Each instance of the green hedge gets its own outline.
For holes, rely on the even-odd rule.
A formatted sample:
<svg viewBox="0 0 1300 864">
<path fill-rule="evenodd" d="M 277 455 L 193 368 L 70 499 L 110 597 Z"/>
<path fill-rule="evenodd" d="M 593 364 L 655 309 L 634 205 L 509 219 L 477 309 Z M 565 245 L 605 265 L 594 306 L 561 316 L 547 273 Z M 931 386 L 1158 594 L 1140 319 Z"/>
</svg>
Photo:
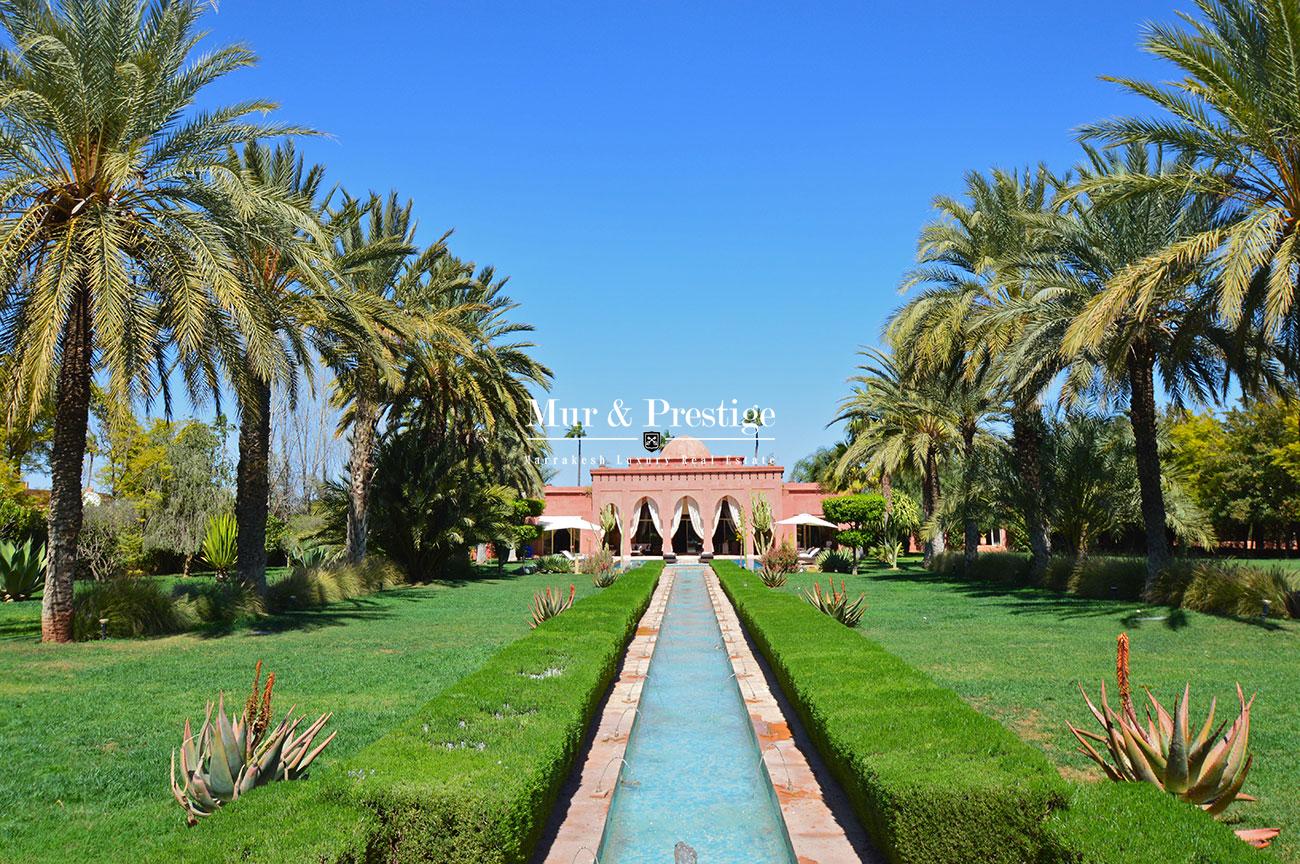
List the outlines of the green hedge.
<svg viewBox="0 0 1300 864">
<path fill-rule="evenodd" d="M 817 612 L 794 594 L 764 588 L 756 577 L 731 562 L 713 562 L 725 591 L 807 728 L 809 734 L 883 853 L 896 864 L 1083 862 L 1126 864 L 1131 861 L 1200 861 L 1170 852 L 1172 836 L 1188 848 L 1217 850 L 1218 861 L 1246 860 L 1255 853 L 1219 824 L 1171 798 L 1104 783 L 1083 793 L 1060 777 L 1042 753 L 872 641 Z M 1127 814 L 1132 801 L 1141 802 L 1141 812 L 1117 824 L 1115 814 Z M 1115 845 L 1113 837 L 1126 830 L 1126 845 Z"/>
<path fill-rule="evenodd" d="M 587 730 L 652 595 L 663 565 L 656 561 L 624 574 L 614 585 L 578 602 L 574 607 L 498 652 L 480 669 L 443 691 L 406 722 L 344 763 L 291 791 L 278 784 L 260 789 L 190 832 L 202 845 L 186 845 L 187 860 L 248 860 L 266 864 L 308 861 L 347 864 L 354 862 L 469 864 L 524 864 L 532 853 L 549 814 L 575 762 Z"/>
</svg>

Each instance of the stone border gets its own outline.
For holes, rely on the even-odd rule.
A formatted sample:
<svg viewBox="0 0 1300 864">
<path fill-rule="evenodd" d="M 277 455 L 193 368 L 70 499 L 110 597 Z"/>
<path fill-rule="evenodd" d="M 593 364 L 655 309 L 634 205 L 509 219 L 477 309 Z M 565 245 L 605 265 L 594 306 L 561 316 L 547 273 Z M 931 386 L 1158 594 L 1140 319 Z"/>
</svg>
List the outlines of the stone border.
<svg viewBox="0 0 1300 864">
<path fill-rule="evenodd" d="M 596 726 L 595 734 L 584 755 L 575 790 L 568 802 L 567 810 L 544 857 L 533 856 L 543 864 L 593 864 L 603 833 L 615 786 L 621 771 L 623 758 L 639 704 L 647 670 L 652 659 L 669 594 L 675 578 L 671 568 L 665 567 L 651 600 L 625 653 L 619 676 L 606 700 Z"/>
<path fill-rule="evenodd" d="M 767 770 L 778 800 L 789 837 L 799 864 L 841 864 L 845 862 L 884 862 L 856 820 L 842 791 L 828 779 L 826 770 L 791 711 L 785 712 L 769 685 L 764 665 L 755 657 L 736 614 L 711 567 L 706 567 L 705 581 L 741 693 L 747 705 Z"/>
</svg>

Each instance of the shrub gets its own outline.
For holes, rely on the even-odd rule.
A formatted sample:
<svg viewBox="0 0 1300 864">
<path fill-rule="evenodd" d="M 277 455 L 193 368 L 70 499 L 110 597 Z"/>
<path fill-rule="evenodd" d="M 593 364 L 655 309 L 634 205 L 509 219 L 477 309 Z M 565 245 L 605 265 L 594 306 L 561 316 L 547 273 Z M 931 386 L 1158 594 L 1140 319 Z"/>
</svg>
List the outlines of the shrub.
<svg viewBox="0 0 1300 864">
<path fill-rule="evenodd" d="M 15 602 L 28 600 L 43 587 L 46 567 L 46 554 L 44 546 L 35 549 L 32 538 L 19 545 L 0 539 L 0 592 L 5 602 Z"/>
<path fill-rule="evenodd" d="M 967 566 L 962 551 L 948 551 L 935 556 L 930 567 L 932 571 L 948 577 L 972 581 L 993 582 L 1011 585 L 1028 585 L 1031 581 L 1030 577 L 1031 559 L 1027 554 L 1014 552 L 987 552 L 978 554 L 973 564 Z"/>
<path fill-rule="evenodd" d="M 614 573 L 614 557 L 612 551 L 605 547 L 601 547 L 600 549 L 579 561 L 577 567 L 579 573 L 593 577 L 593 582 L 599 587 L 606 587 L 614 581 L 608 575 Z M 598 581 L 598 577 L 606 580 L 604 584 Z"/>
<path fill-rule="evenodd" d="M 786 585 L 788 579 L 788 575 L 785 571 L 779 570 L 770 570 L 766 568 L 760 568 L 757 573 L 763 585 L 769 588 L 780 588 Z"/>
<path fill-rule="evenodd" d="M 1203 562 L 1196 564 L 1181 600 L 1183 608 L 1212 614 L 1250 617 L 1259 617 L 1263 612 L 1265 602 L 1269 603 L 1269 614 L 1274 617 L 1287 617 L 1292 590 L 1288 572 L 1278 567 L 1264 569 L 1239 565 L 1234 563 Z"/>
<path fill-rule="evenodd" d="M 214 582 L 194 582 L 179 583 L 172 589 L 180 617 L 197 625 L 221 628 L 229 627 L 239 622 L 258 618 L 265 614 L 265 606 L 254 587 L 242 581 Z"/>
<path fill-rule="evenodd" d="M 1100 556 L 1087 558 L 1076 562 L 1072 570 L 1067 589 L 1070 594 L 1084 598 L 1134 600 L 1141 599 L 1147 574 L 1145 558 Z"/>
<path fill-rule="evenodd" d="M 903 554 L 904 550 L 903 544 L 896 540 L 886 540 L 871 548 L 871 556 L 893 570 L 897 570 L 899 560 Z"/>
<path fill-rule="evenodd" d="M 132 564 L 138 564 L 142 554 L 142 541 L 137 510 L 131 502 L 122 499 L 84 507 L 83 526 L 78 536 L 77 557 L 78 577 L 102 581 L 122 576 L 127 573 Z"/>
<path fill-rule="evenodd" d="M 235 566 L 237 558 L 237 523 L 233 514 L 222 513 L 209 518 L 206 533 L 202 543 L 202 558 L 215 569 L 217 580 L 223 580 Z"/>
<path fill-rule="evenodd" d="M 1067 592 L 1074 565 L 1074 559 L 1063 556 L 1054 556 L 1049 559 L 1048 565 L 1039 586 L 1049 590 L 1062 593 Z"/>
<path fill-rule="evenodd" d="M 330 772 L 336 788 L 326 797 L 348 799 L 377 814 L 370 849 L 383 849 L 385 862 L 437 861 L 518 864 L 528 861 L 558 796 L 581 749 L 588 727 L 610 684 L 639 619 L 648 605 L 663 564 L 654 562 L 628 572 L 613 587 L 580 601 L 568 612 L 503 649 L 476 672 L 452 685 L 416 712 L 411 721 L 372 744 L 343 767 L 362 771 L 364 779 L 346 781 L 347 771 Z"/>
<path fill-rule="evenodd" d="M 555 554 L 543 556 L 537 559 L 537 572 L 545 574 L 565 574 L 573 572 L 573 564 L 569 559 L 562 555 Z"/>
<path fill-rule="evenodd" d="M 39 508 L 31 506 L 19 498 L 5 496 L 0 498 L 0 540 L 18 543 L 31 539 L 38 545 L 46 544 L 46 517 Z"/>
<path fill-rule="evenodd" d="M 295 568 L 290 575 L 269 586 L 266 596 L 266 608 L 275 613 L 316 608 L 400 585 L 406 581 L 405 576 L 395 564 L 382 556 L 371 554 L 357 564 L 336 564 L 313 569 Z"/>
<path fill-rule="evenodd" d="M 835 591 L 833 580 L 828 583 L 828 589 L 823 593 L 819 582 L 814 583 L 814 591 L 810 592 L 804 590 L 799 592 L 809 604 L 820 612 L 833 618 L 848 627 L 856 627 L 866 610 L 865 594 L 860 594 L 855 601 L 850 602 L 842 580 L 840 591 Z"/>
<path fill-rule="evenodd" d="M 566 611 L 573 606 L 576 588 L 571 584 L 567 598 L 560 589 L 554 589 L 546 587 L 544 593 L 535 593 L 532 601 L 530 627 L 534 628 Z"/>
<path fill-rule="evenodd" d="M 76 640 L 98 639 L 101 633 L 100 619 L 106 619 L 105 632 L 109 637 L 120 638 L 165 635 L 183 631 L 198 623 L 186 615 L 188 610 L 177 605 L 154 578 L 118 576 L 89 586 L 73 595 L 73 633 Z"/>
<path fill-rule="evenodd" d="M 810 736 L 878 846 L 892 864 L 1019 864 L 1026 861 L 1115 864 L 1178 860 L 1231 864 L 1255 860 L 1256 853 L 1207 815 L 1141 784 L 1107 784 L 1079 789 L 1063 781 L 1041 752 L 872 641 L 827 619 L 788 593 L 765 591 L 731 561 L 713 565 L 744 626 L 771 665 L 777 679 L 806 726 Z M 1193 849 L 1199 858 L 1176 854 Z M 1171 852 L 1172 837 L 1182 848 Z"/>
<path fill-rule="evenodd" d="M 772 573 L 788 574 L 797 570 L 799 564 L 798 553 L 791 541 L 787 540 L 780 544 L 769 547 L 760 557 L 760 562 L 763 570 Z"/>
<path fill-rule="evenodd" d="M 816 563 L 820 572 L 829 573 L 847 574 L 853 571 L 854 563 L 853 556 L 847 552 L 840 550 L 828 550 L 821 553 L 816 559 Z"/>
</svg>

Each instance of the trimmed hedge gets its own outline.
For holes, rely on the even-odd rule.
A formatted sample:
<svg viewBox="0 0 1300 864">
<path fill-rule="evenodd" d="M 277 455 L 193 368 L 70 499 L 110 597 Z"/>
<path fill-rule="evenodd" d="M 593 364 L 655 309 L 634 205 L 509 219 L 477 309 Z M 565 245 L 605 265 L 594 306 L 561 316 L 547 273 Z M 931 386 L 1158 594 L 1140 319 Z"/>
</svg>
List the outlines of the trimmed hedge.
<svg viewBox="0 0 1300 864">
<path fill-rule="evenodd" d="M 764 588 L 755 577 L 729 561 L 712 564 L 748 633 L 762 651 L 813 740 L 880 849 L 895 864 L 943 864 L 1049 862 L 1117 864 L 1140 861 L 1253 861 L 1254 851 L 1218 823 L 1170 797 L 1108 783 L 1082 789 L 1064 781 L 1041 752 L 869 639 L 816 612 L 796 595 Z M 1190 850 L 1215 850 L 1218 858 L 1181 857 L 1169 850 L 1171 837 Z"/>
<path fill-rule="evenodd" d="M 454 864 L 523 864 L 529 859 L 580 750 L 585 735 L 642 615 L 647 609 L 663 565 L 655 561 L 624 574 L 614 585 L 585 599 L 494 655 L 486 664 L 421 707 L 410 720 L 312 782 L 261 788 L 191 832 L 198 844 L 186 844 L 186 860 L 252 860 L 264 864 L 310 861 L 331 864 L 434 862 Z"/>
</svg>

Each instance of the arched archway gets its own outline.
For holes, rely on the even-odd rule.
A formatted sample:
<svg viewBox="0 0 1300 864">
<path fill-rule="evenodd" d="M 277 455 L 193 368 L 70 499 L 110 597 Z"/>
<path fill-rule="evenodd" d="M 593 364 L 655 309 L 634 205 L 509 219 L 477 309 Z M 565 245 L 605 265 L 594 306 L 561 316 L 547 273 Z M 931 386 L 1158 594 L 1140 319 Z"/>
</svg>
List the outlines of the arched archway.
<svg viewBox="0 0 1300 864">
<path fill-rule="evenodd" d="M 632 555 L 657 557 L 663 555 L 663 541 L 661 523 L 663 517 L 654 501 L 649 498 L 641 498 L 632 509 L 628 529 L 631 535 L 631 547 Z"/>
<path fill-rule="evenodd" d="M 714 516 L 713 549 L 715 555 L 739 556 L 744 554 L 743 542 L 739 535 L 738 521 L 743 511 L 737 501 L 732 496 L 725 496 L 718 501 Z"/>
<path fill-rule="evenodd" d="M 700 555 L 703 551 L 703 535 L 704 531 L 703 520 L 698 503 L 692 496 L 682 496 L 675 505 L 670 529 L 673 552 L 680 555 Z"/>
</svg>

